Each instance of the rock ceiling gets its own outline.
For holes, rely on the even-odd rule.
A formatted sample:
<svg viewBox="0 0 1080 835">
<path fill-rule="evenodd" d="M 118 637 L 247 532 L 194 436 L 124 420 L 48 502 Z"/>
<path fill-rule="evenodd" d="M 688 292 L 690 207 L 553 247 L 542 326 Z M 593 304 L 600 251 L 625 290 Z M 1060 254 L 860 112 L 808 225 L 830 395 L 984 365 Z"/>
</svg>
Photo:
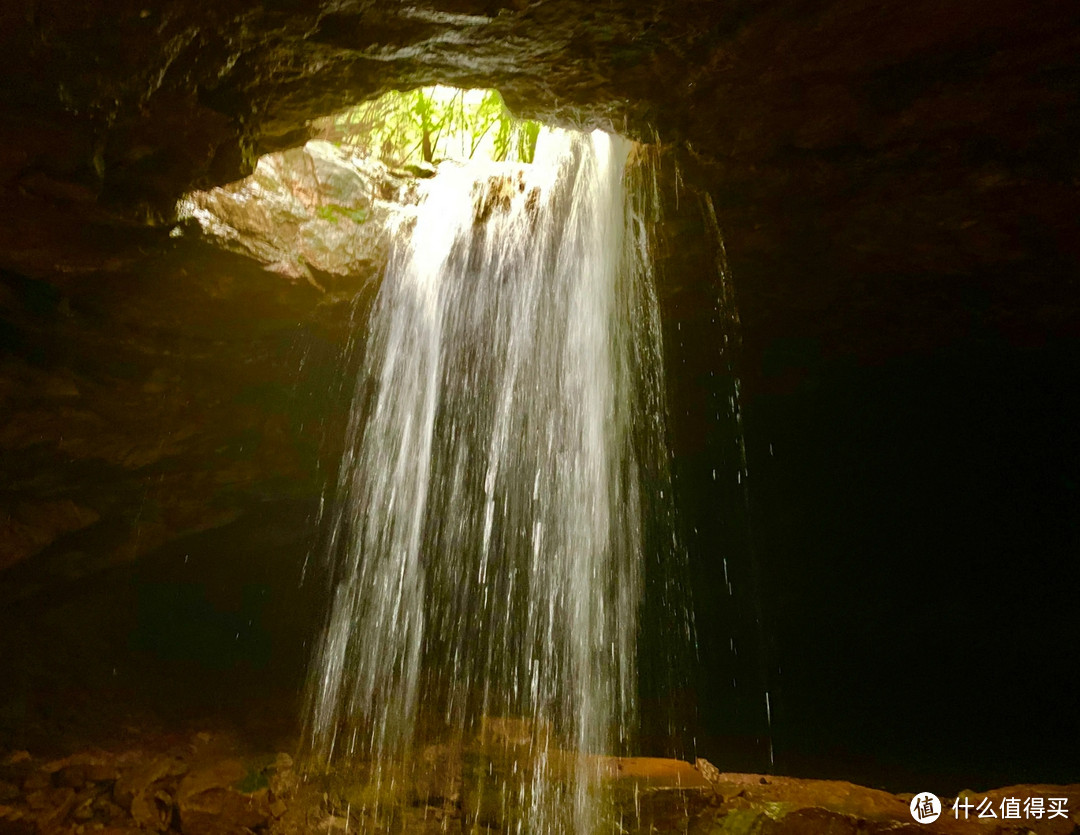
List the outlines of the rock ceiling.
<svg viewBox="0 0 1080 835">
<path fill-rule="evenodd" d="M 990 0 L 977 4 L 890 0 L 613 2 L 449 0 L 425 4 L 284 0 L 11 1 L 0 9 L 0 288 L 4 351 L 1 357 L 4 541 L 10 564 L 41 552 L 54 575 L 79 576 L 101 561 L 130 559 L 176 534 L 221 524 L 266 495 L 311 494 L 320 450 L 310 427 L 330 418 L 303 404 L 346 341 L 345 318 L 309 284 L 265 273 L 243 259 L 168 238 L 176 199 L 187 190 L 231 182 L 250 172 L 259 153 L 302 145 L 310 120 L 394 87 L 431 83 L 497 87 L 521 114 L 561 123 L 606 126 L 669 144 L 684 183 L 710 197 L 725 239 L 744 325 L 744 371 L 752 393 L 768 345 L 782 336 L 814 340 L 825 355 L 872 361 L 906 350 L 930 350 L 978 327 L 1020 346 L 1078 333 L 1080 296 L 1077 290 L 1080 6 L 1070 0 Z M 674 316 L 694 317 L 692 302 L 716 277 L 670 271 L 665 293 Z M 297 389 L 298 351 L 312 358 Z"/>
</svg>

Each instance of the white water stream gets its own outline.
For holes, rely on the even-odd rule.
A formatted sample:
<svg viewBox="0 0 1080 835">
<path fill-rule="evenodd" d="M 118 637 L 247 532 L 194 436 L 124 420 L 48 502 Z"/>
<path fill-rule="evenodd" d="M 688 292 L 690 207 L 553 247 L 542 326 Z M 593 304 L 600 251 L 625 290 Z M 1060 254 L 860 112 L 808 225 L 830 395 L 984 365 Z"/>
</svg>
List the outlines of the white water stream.
<svg viewBox="0 0 1080 835">
<path fill-rule="evenodd" d="M 522 813 L 513 828 L 525 833 L 588 833 L 596 828 L 595 754 L 623 751 L 635 721 L 638 611 L 642 599 L 647 515 L 662 505 L 667 471 L 659 319 L 647 244 L 646 189 L 634 191 L 626 171 L 632 143 L 610 135 L 544 131 L 533 164 L 486 163 L 441 167 L 426 189 L 414 221 L 402 224 L 371 320 L 333 521 L 334 592 L 328 626 L 314 662 L 308 741 L 321 762 L 352 758 L 372 763 L 373 782 L 392 779 L 386 764 L 402 760 L 423 732 L 428 738 L 469 739 L 488 727 L 516 728 L 530 756 L 527 777 L 503 786 Z"/>
</svg>

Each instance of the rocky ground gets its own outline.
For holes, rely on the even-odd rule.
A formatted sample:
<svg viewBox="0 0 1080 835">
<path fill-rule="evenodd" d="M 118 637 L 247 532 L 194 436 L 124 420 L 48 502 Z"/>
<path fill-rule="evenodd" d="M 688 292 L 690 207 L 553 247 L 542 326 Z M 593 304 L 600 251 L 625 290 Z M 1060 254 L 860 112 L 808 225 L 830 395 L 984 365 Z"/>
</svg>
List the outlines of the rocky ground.
<svg viewBox="0 0 1080 835">
<path fill-rule="evenodd" d="M 21 749 L 0 753 L 0 834 L 59 833 L 70 835 L 130 835 L 158 832 L 188 835 L 300 835 L 306 833 L 341 835 L 349 831 L 424 832 L 507 832 L 496 815 L 473 812 L 483 806 L 467 773 L 448 765 L 449 759 L 426 751 L 384 824 L 376 828 L 361 810 L 363 790 L 337 776 L 304 776 L 289 753 L 252 750 L 228 732 L 199 731 L 189 734 L 142 734 L 116 746 L 87 748 L 60 756 L 44 756 Z M 1038 819 L 956 819 L 947 798 L 941 819 L 925 826 L 914 822 L 909 811 L 910 795 L 897 795 L 844 782 L 723 773 L 702 759 L 694 766 L 677 760 L 615 759 L 604 761 L 614 801 L 614 833 L 694 833 L 705 835 L 828 833 L 834 835 L 931 832 L 979 835 L 1064 834 L 1078 831 L 1080 786 L 1018 786 L 962 794 L 976 804 L 987 798 L 995 811 L 1009 798 L 1040 798 L 1068 797 L 1068 814 Z"/>
</svg>

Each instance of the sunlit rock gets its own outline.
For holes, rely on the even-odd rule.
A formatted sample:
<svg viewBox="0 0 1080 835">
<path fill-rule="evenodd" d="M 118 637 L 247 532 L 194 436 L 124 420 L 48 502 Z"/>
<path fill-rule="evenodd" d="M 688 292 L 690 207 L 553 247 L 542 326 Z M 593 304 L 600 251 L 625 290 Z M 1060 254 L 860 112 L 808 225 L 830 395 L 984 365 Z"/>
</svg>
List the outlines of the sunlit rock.
<svg viewBox="0 0 1080 835">
<path fill-rule="evenodd" d="M 378 160 L 353 155 L 329 142 L 312 139 L 302 147 L 261 157 L 254 173 L 244 180 L 208 191 L 190 193 L 180 204 L 180 216 L 197 220 L 203 231 L 229 249 L 256 259 L 273 271 L 291 278 L 317 283 L 319 273 L 337 277 L 372 277 L 388 259 L 387 226 L 403 204 L 414 200 L 413 179 L 397 175 Z"/>
</svg>

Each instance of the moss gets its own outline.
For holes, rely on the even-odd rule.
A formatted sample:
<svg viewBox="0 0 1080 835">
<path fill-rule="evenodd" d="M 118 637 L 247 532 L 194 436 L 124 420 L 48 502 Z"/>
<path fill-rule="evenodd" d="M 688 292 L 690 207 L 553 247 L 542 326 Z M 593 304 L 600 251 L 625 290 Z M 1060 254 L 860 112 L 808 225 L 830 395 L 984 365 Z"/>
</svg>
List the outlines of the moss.
<svg viewBox="0 0 1080 835">
<path fill-rule="evenodd" d="M 780 802 L 766 802 L 761 804 L 760 808 L 744 809 L 735 809 L 722 816 L 715 819 L 712 827 L 709 831 L 710 835 L 755 835 L 765 830 L 766 826 L 773 822 L 779 821 L 796 808 L 793 804 Z"/>
<path fill-rule="evenodd" d="M 316 216 L 333 224 L 337 224 L 342 217 L 346 218 L 358 224 L 363 223 L 368 219 L 369 211 L 364 208 L 351 208 L 335 204 L 328 204 L 317 207 Z"/>
<path fill-rule="evenodd" d="M 713 826 L 709 831 L 710 835 L 754 835 L 761 832 L 766 817 L 756 810 L 750 809 L 737 809 L 729 812 L 725 815 L 716 819 Z"/>
<path fill-rule="evenodd" d="M 327 205 L 325 206 L 319 206 L 316 211 L 316 216 L 323 220 L 325 220 L 335 224 L 338 222 L 338 216 L 333 210 L 332 206 Z"/>
<path fill-rule="evenodd" d="M 775 821 L 780 820 L 797 807 L 794 804 L 781 802 L 766 802 L 762 804 L 763 810 L 768 817 Z"/>
<path fill-rule="evenodd" d="M 263 769 L 251 769 L 241 780 L 233 785 L 239 791 L 246 794 L 253 793 L 261 789 L 269 787 L 269 781 L 268 776 Z"/>
</svg>

